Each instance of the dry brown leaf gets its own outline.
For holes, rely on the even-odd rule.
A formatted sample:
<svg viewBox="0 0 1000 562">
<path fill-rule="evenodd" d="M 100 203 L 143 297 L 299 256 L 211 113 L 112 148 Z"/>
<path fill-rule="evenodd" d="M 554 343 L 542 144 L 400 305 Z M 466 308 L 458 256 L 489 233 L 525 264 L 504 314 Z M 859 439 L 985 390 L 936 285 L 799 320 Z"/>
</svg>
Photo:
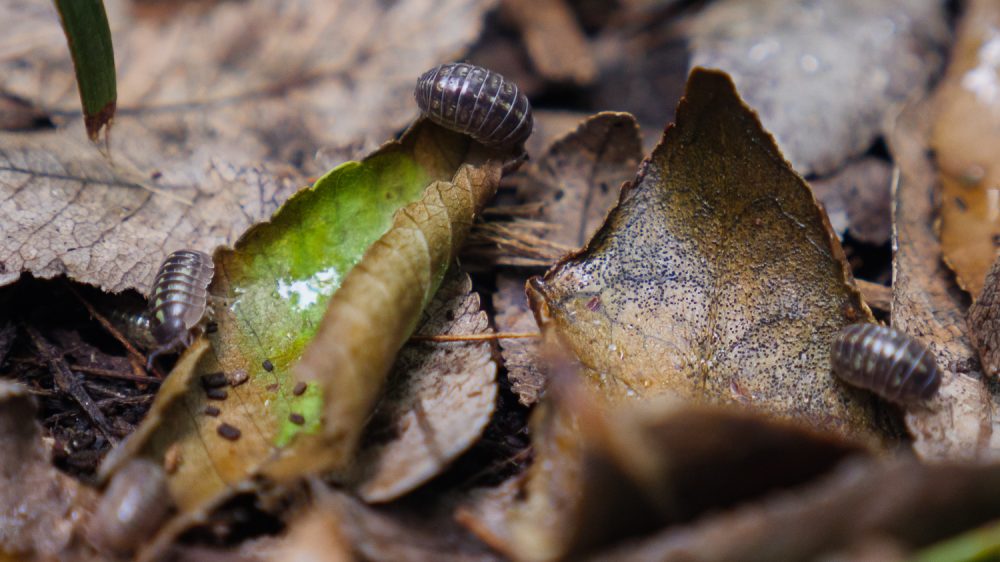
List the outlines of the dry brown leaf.
<svg viewBox="0 0 1000 562">
<path fill-rule="evenodd" d="M 631 115 L 619 113 L 601 113 L 583 120 L 575 130 L 556 139 L 544 154 L 517 178 L 517 201 L 525 203 L 538 201 L 542 205 L 534 219 L 553 227 L 536 233 L 543 239 L 566 248 L 577 249 L 583 246 L 599 228 L 618 199 L 621 185 L 631 177 L 642 156 L 641 141 L 637 124 Z M 523 404 L 529 405 L 536 402 L 545 380 L 536 365 L 537 342 L 529 339 L 508 339 L 499 341 L 513 389 Z M 529 275 L 523 273 L 500 272 L 497 277 L 498 290 L 494 297 L 494 309 L 498 311 L 495 319 L 498 329 L 503 332 L 530 332 L 538 330 L 524 297 L 524 284 Z"/>
<path fill-rule="evenodd" d="M 860 279 L 856 279 L 855 282 L 863 297 L 865 302 L 872 308 L 887 313 L 891 311 L 892 297 L 892 288 L 881 284 Z"/>
<path fill-rule="evenodd" d="M 536 315 L 557 332 L 586 368 L 586 376 L 610 398 L 625 399 L 668 393 L 700 401 L 747 404 L 778 417 L 796 419 L 805 424 L 871 442 L 881 440 L 885 435 L 875 398 L 838 382 L 830 373 L 829 352 L 832 337 L 846 324 L 872 319 L 853 282 L 841 248 L 805 182 L 791 170 L 755 116 L 741 101 L 726 74 L 699 69 L 693 72 L 674 127 L 670 127 L 634 182 L 623 188 L 621 202 L 585 250 L 557 264 L 544 278 L 531 281 Z"/>
<path fill-rule="evenodd" d="M 62 274 L 115 292 L 134 287 L 144 292 L 164 254 L 181 247 L 207 250 L 234 241 L 247 227 L 270 215 L 303 181 L 304 175 L 322 172 L 311 159 L 318 148 L 326 147 L 327 159 L 339 162 L 366 153 L 404 126 L 416 113 L 411 94 L 414 81 L 425 69 L 452 57 L 477 37 L 483 15 L 495 3 L 490 0 L 404 0 L 390 5 L 374 0 L 329 2 L 268 0 L 250 3 L 188 4 L 158 17 L 144 17 L 125 0 L 106 1 L 119 61 L 118 112 L 110 142 L 110 161 L 86 140 L 81 119 L 72 118 L 59 130 L 33 134 L 0 133 L 0 238 L 8 241 L 0 251 L 0 284 L 12 283 L 25 270 L 43 278 Z M 0 4 L 0 89 L 16 94 L 57 115 L 78 115 L 79 109 L 71 63 L 54 6 L 19 0 Z"/>
<path fill-rule="evenodd" d="M 968 320 L 969 334 L 972 345 L 977 349 L 983 370 L 988 377 L 997 377 L 1000 373 L 1000 259 L 993 264 L 986 276 L 984 287 L 978 298 L 969 309 Z"/>
<path fill-rule="evenodd" d="M 371 442 L 359 452 L 356 487 L 361 498 L 369 502 L 390 501 L 412 490 L 439 473 L 479 438 L 492 416 L 497 396 L 496 369 L 491 342 L 410 342 L 399 353 L 389 381 L 389 387 L 366 430 Z M 469 276 L 453 268 L 424 313 L 424 320 L 416 335 L 463 335 L 492 333 L 485 313 L 480 308 L 480 296 L 473 292 Z"/>
<path fill-rule="evenodd" d="M 982 289 L 986 274 L 995 259 L 1000 242 L 1000 169 L 996 159 L 1000 146 L 1000 94 L 997 74 L 1000 69 L 1000 6 L 989 0 L 975 0 L 968 3 L 959 28 L 947 74 L 936 94 L 937 117 L 934 125 L 931 143 L 936 155 L 941 185 L 940 236 L 944 259 L 955 272 L 959 285 L 977 299 Z"/>
<path fill-rule="evenodd" d="M 1000 424 L 1000 398 L 985 386 L 978 359 L 966 334 L 965 302 L 949 271 L 941 261 L 941 245 L 933 230 L 935 170 L 927 157 L 927 142 L 930 125 L 926 103 L 910 107 L 899 116 L 889 137 L 889 145 L 900 172 L 900 178 L 894 190 L 894 243 L 892 325 L 925 343 L 935 355 L 942 374 L 942 382 L 937 396 L 923 407 L 910 409 L 906 416 L 906 423 L 914 438 L 914 450 L 924 459 L 967 460 L 1000 455 L 1000 431 L 995 430 L 995 424 Z"/>
<path fill-rule="evenodd" d="M 706 513 L 739 504 L 780 488 L 796 486 L 826 471 L 847 455 L 859 452 L 854 446 L 746 411 L 713 407 L 693 407 L 670 401 L 650 401 L 604 409 L 578 389 L 568 391 L 563 384 L 553 391 L 556 400 L 540 404 L 532 423 L 536 458 L 523 482 L 515 480 L 459 511 L 459 520 L 494 547 L 517 560 L 579 559 L 583 554 L 626 537 L 644 534 L 666 525 L 690 521 Z"/>
<path fill-rule="evenodd" d="M 369 248 L 361 262 L 351 270 L 331 299 L 315 337 L 309 344 L 295 368 L 296 378 L 305 382 L 318 383 L 324 394 L 324 443 L 316 455 L 327 460 L 320 463 L 321 468 L 343 469 L 353 460 L 364 425 L 375 406 L 397 353 L 410 336 L 421 313 L 436 291 L 444 274 L 460 248 L 474 220 L 497 190 L 502 167 L 493 151 L 480 154 L 474 148 L 451 182 L 437 181 L 428 186 L 421 199 L 398 210 L 389 231 Z"/>
<path fill-rule="evenodd" d="M 568 111 L 559 111 L 539 109 L 534 111 L 535 124 L 532 135 L 526 142 L 526 148 L 529 154 L 536 158 L 544 154 L 555 141 L 577 129 L 581 123 L 589 117 L 587 113 Z"/>
<path fill-rule="evenodd" d="M 758 504 L 711 516 L 686 527 L 668 529 L 657 536 L 612 550 L 590 559 L 596 561 L 634 561 L 683 559 L 687 561 L 738 560 L 754 561 L 827 559 L 822 555 L 839 550 L 864 537 L 883 537 L 896 540 L 911 548 L 926 545 L 1000 516 L 1000 466 L 927 466 L 907 457 L 886 462 L 856 461 L 845 463 L 832 474 L 806 489 L 777 495 Z"/>
<path fill-rule="evenodd" d="M 923 88 L 940 63 L 937 48 L 947 34 L 946 15 L 938 0 L 822 0 L 790 4 L 782 0 L 726 0 L 710 4 L 697 16 L 690 33 L 693 54 L 691 66 L 718 68 L 730 73 L 747 103 L 760 112 L 761 119 L 797 172 L 804 175 L 831 173 L 850 157 L 864 152 L 880 133 L 881 120 L 895 102 L 903 100 L 915 90 Z"/>
<path fill-rule="evenodd" d="M 74 479 L 60 472 L 52 465 L 49 452 L 43 447 L 40 428 L 36 422 L 36 408 L 26 388 L 11 382 L 0 380 L 0 497 L 0 558 L 53 560 L 71 556 L 75 560 L 79 554 L 68 549 L 78 549 L 80 545 L 71 543 L 77 526 L 94 504 L 94 494 Z"/>
<path fill-rule="evenodd" d="M 848 164 L 832 176 L 809 181 L 817 198 L 824 206 L 834 230 L 841 235 L 849 231 L 854 239 L 873 245 L 887 244 L 891 236 L 891 195 L 892 166 L 881 158 L 867 157 Z"/>
<path fill-rule="evenodd" d="M 572 82 L 578 85 L 587 85 L 595 79 L 596 67 L 590 53 L 588 41 L 568 4 L 563 0 L 504 0 L 501 5 L 506 14 L 513 19 L 520 32 L 534 67 L 541 76 L 552 82 Z"/>
<path fill-rule="evenodd" d="M 404 507 L 398 506 L 391 510 L 371 507 L 341 492 L 324 488 L 323 484 L 313 483 L 315 504 L 305 516 L 292 522 L 290 534 L 285 538 L 286 552 L 306 553 L 313 552 L 330 553 L 316 550 L 321 545 L 337 541 L 336 554 L 344 552 L 350 557 L 346 560 L 366 560 L 374 562 L 475 562 L 500 561 L 500 557 L 489 550 L 452 521 L 448 510 L 434 506 L 421 508 L 421 513 L 412 513 Z M 304 543 L 292 542 L 298 537 L 304 536 L 308 531 L 312 539 Z M 286 560 L 291 558 L 283 557 L 274 560 Z M 313 528 L 303 530 L 302 525 Z"/>
</svg>

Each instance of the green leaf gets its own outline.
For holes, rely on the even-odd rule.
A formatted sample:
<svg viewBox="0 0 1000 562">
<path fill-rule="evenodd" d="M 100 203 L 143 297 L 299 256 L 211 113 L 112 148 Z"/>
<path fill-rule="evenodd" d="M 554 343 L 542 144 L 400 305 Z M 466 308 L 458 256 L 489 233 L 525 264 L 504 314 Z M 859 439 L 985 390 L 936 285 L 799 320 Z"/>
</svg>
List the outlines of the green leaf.
<svg viewBox="0 0 1000 562">
<path fill-rule="evenodd" d="M 116 86 L 116 73 L 110 29 L 102 0 L 54 0 L 59 13 L 73 61 L 84 114 L 86 129 L 91 140 L 96 140 L 101 129 L 109 124 L 115 113 L 117 97 Z"/>
<path fill-rule="evenodd" d="M 230 249 L 220 249 L 215 253 L 216 275 L 211 288 L 217 329 L 187 351 L 164 384 L 142 426 L 102 469 L 105 476 L 129 456 L 140 455 L 159 460 L 169 456 L 181 459 L 168 481 L 182 519 L 164 532 L 173 532 L 240 487 L 250 486 L 251 475 L 271 472 L 268 467 L 278 463 L 293 478 L 320 461 L 312 456 L 319 439 L 323 392 L 314 384 L 298 395 L 290 371 L 315 333 L 330 298 L 375 243 L 384 237 L 403 208 L 425 196 L 425 188 L 451 179 L 469 157 L 472 145 L 468 138 L 425 122 L 416 125 L 398 142 L 388 143 L 363 161 L 343 164 L 291 198 L 269 221 L 253 227 Z M 231 379 L 245 373 L 247 382 L 227 388 L 228 398 L 209 402 L 198 381 L 203 375 L 221 371 Z M 223 422 L 241 431 L 238 440 L 226 440 L 217 433 Z M 221 410 L 216 417 L 204 414 L 206 405 Z M 419 309 L 405 323 L 416 323 Z"/>
</svg>

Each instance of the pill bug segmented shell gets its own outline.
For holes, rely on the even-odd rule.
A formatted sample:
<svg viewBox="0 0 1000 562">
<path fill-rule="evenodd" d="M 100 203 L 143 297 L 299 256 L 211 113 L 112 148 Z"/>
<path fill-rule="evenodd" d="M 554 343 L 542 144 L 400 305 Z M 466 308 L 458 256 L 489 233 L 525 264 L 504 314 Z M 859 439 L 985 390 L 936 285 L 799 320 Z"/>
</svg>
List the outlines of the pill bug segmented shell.
<svg viewBox="0 0 1000 562">
<path fill-rule="evenodd" d="M 214 265 L 210 256 L 202 252 L 191 250 L 180 250 L 169 255 L 162 264 L 151 288 L 149 300 L 150 327 L 153 336 L 160 345 L 171 347 L 180 343 L 187 343 L 190 332 L 204 317 L 207 306 L 208 288 L 214 274 Z"/>
<path fill-rule="evenodd" d="M 911 404 L 930 398 L 937 392 L 941 378 L 935 357 L 924 345 L 900 331 L 873 324 L 864 323 L 847 326 L 838 334 L 833 343 L 831 356 L 833 372 L 847 383 L 870 390 L 885 399 L 902 404 Z"/>
<path fill-rule="evenodd" d="M 147 459 L 136 458 L 128 462 L 114 475 L 99 502 L 87 526 L 87 539 L 101 550 L 119 553 L 133 552 L 138 546 L 147 542 L 165 519 L 172 505 L 165 472 L 161 466 Z"/>
<path fill-rule="evenodd" d="M 153 337 L 151 327 L 151 318 L 145 306 L 138 308 L 132 306 L 112 309 L 109 314 L 110 320 L 123 334 L 132 343 L 144 349 L 152 349 L 158 345 L 157 340 Z"/>
<path fill-rule="evenodd" d="M 522 145 L 532 132 L 533 120 L 529 101 L 513 82 L 496 73 L 482 67 L 465 63 L 450 63 L 438 66 L 424 73 L 418 80 L 414 95 L 421 110 L 430 120 L 446 128 L 469 135 L 481 143 L 495 147 L 513 147 Z"/>
</svg>

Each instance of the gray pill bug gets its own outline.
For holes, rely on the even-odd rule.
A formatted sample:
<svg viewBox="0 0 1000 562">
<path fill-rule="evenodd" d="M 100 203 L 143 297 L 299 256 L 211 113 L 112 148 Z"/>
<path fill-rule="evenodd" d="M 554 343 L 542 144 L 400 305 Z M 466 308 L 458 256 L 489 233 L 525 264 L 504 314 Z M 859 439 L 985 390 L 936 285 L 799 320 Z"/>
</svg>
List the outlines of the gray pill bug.
<svg viewBox="0 0 1000 562">
<path fill-rule="evenodd" d="M 849 384 L 870 390 L 886 400 L 905 405 L 915 404 L 934 396 L 940 386 L 941 376 L 934 356 L 922 343 L 895 329 L 868 323 L 848 325 L 834 339 L 831 352 L 833 373 Z"/>
<path fill-rule="evenodd" d="M 147 459 L 136 458 L 131 460 L 115 473 L 98 503 L 94 512 L 86 527 L 86 535 L 91 544 L 103 551 L 124 554 L 132 552 L 140 545 L 147 543 L 163 522 L 172 507 L 172 498 L 169 491 L 165 472 L 160 465 Z"/>
<path fill-rule="evenodd" d="M 181 250 L 172 253 L 164 260 L 153 283 L 150 293 L 148 307 L 149 329 L 158 346 L 149 356 L 148 361 L 150 365 L 155 357 L 181 346 L 190 344 L 192 330 L 197 327 L 205 316 L 208 305 L 208 289 L 214 274 L 214 265 L 210 256 L 202 252 L 191 250 Z"/>
<path fill-rule="evenodd" d="M 499 148 L 521 147 L 533 131 L 533 119 L 529 101 L 513 82 L 488 69 L 467 63 L 449 63 L 440 65 L 426 72 L 418 79 L 414 95 L 421 111 L 428 119 L 448 129 L 465 134 L 486 145 Z"/>
</svg>

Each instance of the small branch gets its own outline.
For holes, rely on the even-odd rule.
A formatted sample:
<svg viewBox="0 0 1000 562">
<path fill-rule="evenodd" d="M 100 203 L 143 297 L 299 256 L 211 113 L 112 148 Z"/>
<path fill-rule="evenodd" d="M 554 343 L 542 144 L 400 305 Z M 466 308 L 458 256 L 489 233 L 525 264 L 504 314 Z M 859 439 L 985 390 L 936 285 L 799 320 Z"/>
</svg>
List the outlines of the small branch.
<svg viewBox="0 0 1000 562">
<path fill-rule="evenodd" d="M 97 405 L 87 392 L 78 376 L 70 370 L 62 356 L 54 346 L 45 340 L 35 328 L 28 326 L 27 331 L 37 349 L 48 364 L 56 386 L 75 400 L 85 413 L 93 424 L 113 446 L 120 441 L 111 431 L 106 418 Z"/>
<path fill-rule="evenodd" d="M 115 326 L 90 303 L 71 286 L 67 285 L 70 291 L 81 302 L 91 315 L 95 319 L 101 324 L 104 329 L 123 345 L 123 346 L 138 364 L 142 365 L 146 363 L 146 356 L 136 348 L 132 344 Z M 163 380 L 164 376 L 154 365 L 151 369 L 156 378 Z"/>
<path fill-rule="evenodd" d="M 424 342 L 453 342 L 476 341 L 488 341 L 502 339 L 517 339 L 540 338 L 542 334 L 530 332 L 528 333 L 504 332 L 497 333 L 469 334 L 414 335 L 410 339 L 411 341 Z"/>
</svg>

